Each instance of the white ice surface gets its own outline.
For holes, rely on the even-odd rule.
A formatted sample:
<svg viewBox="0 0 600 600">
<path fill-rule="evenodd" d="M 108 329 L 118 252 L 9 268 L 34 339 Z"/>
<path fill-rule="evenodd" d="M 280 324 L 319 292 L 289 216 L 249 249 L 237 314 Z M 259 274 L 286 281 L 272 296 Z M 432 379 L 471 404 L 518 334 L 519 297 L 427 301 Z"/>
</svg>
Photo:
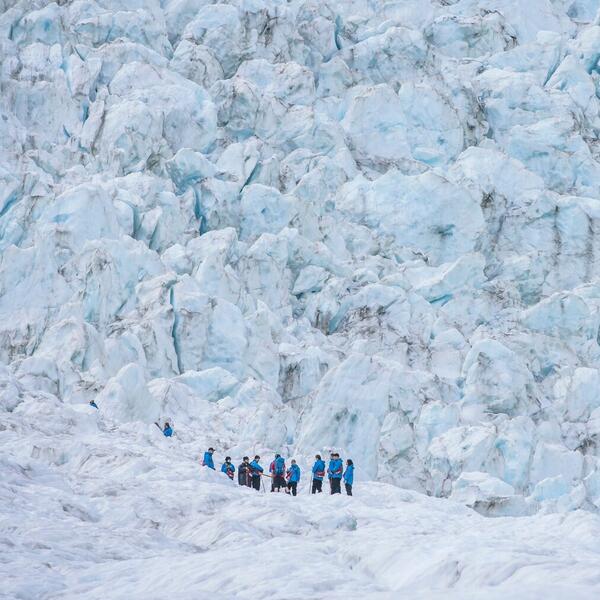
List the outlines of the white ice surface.
<svg viewBox="0 0 600 600">
<path fill-rule="evenodd" d="M 0 443 L 2 452 L 1 559 L 10 579 L 9 597 L 37 598 L 80 586 L 81 597 L 117 595 L 114 567 L 119 557 L 131 558 L 118 579 L 122 598 L 142 593 L 137 572 L 156 573 L 152 594 L 162 581 L 195 577 L 226 597 L 273 589 L 267 559 L 280 561 L 281 573 L 304 568 L 273 548 L 307 557 L 301 581 L 326 586 L 327 563 L 333 561 L 337 584 L 322 594 L 398 594 L 396 587 L 429 597 L 450 587 L 458 597 L 516 595 L 594 596 L 598 586 L 593 550 L 600 500 L 600 8 L 595 0 L 348 0 L 341 2 L 306 0 L 0 0 Z M 308 457 L 335 448 L 357 463 L 356 499 L 304 499 L 272 516 L 283 498 L 257 498 L 198 476 L 194 461 L 208 444 L 236 457 L 256 451 Z M 220 569 L 230 553 L 251 557 L 255 535 L 266 577 L 246 581 L 238 561 L 226 576 Z M 175 558 L 210 546 L 210 569 Z M 170 419 L 178 438 L 163 441 L 151 421 Z M 70 535 L 72 522 L 93 531 L 94 544 Z M 366 521 L 353 532 L 346 529 L 352 509 Z M 75 559 L 98 563 L 97 571 L 73 567 Z M 338 516 L 328 512 L 333 501 L 344 505 Z M 258 525 L 268 515 L 282 527 Z M 48 567 L 44 553 L 61 557 Z M 491 550 L 510 546 L 498 559 Z"/>
<path fill-rule="evenodd" d="M 408 595 L 412 598 L 475 599 L 563 600 L 568 597 L 594 600 L 600 588 L 599 561 L 600 517 L 588 511 L 490 519 L 451 500 L 431 498 L 387 484 L 356 482 L 353 496 L 310 495 L 305 474 L 296 498 L 282 494 L 259 493 L 230 482 L 225 475 L 198 466 L 197 439 L 164 438 L 155 426 L 125 426 L 104 420 L 92 407 L 56 408 L 47 398 L 39 398 L 11 414 L 3 433 L 1 502 L 2 598 L 152 600 L 168 596 L 186 600 L 247 598 L 293 600 L 309 597 L 390 600 Z M 57 420 L 55 428 L 42 418 L 52 412 Z M 470 481 L 482 481 L 482 474 L 473 474 Z M 496 484 L 493 493 L 506 491 Z"/>
</svg>

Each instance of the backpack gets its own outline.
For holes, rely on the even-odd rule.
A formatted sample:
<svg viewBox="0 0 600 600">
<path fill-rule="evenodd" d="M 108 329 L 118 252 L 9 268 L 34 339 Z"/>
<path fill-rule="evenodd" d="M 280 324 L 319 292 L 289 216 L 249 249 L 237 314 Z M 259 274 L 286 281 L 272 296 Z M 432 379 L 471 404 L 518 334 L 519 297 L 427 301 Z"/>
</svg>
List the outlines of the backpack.
<svg viewBox="0 0 600 600">
<path fill-rule="evenodd" d="M 285 470 L 285 461 L 281 456 L 274 461 L 275 462 L 274 469 L 274 473 L 277 475 L 283 475 Z"/>
</svg>

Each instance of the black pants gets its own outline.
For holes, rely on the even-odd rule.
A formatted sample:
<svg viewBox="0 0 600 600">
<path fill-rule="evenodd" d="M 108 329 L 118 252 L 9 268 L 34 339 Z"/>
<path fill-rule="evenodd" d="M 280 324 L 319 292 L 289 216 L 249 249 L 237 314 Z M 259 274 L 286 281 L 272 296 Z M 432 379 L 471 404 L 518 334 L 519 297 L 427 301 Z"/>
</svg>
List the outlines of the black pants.
<svg viewBox="0 0 600 600">
<path fill-rule="evenodd" d="M 260 491 L 260 477 L 259 475 L 257 476 L 252 476 L 252 486 L 255 490 Z"/>
<path fill-rule="evenodd" d="M 347 483 L 345 483 L 345 488 L 348 496 L 352 496 L 352 485 Z"/>
<path fill-rule="evenodd" d="M 341 479 L 337 478 L 331 478 L 330 481 L 331 490 L 331 494 L 340 494 L 341 492 Z"/>
<path fill-rule="evenodd" d="M 292 495 L 295 496 L 297 495 L 297 482 L 288 482 L 287 486 L 289 490 L 291 490 Z"/>
<path fill-rule="evenodd" d="M 281 475 L 273 475 L 271 491 L 273 492 L 276 490 L 279 492 L 283 486 L 285 488 L 287 484 L 286 483 L 285 478 Z"/>
<path fill-rule="evenodd" d="M 313 479 L 312 486 L 312 494 L 319 493 L 323 492 L 322 491 L 322 480 Z"/>
</svg>

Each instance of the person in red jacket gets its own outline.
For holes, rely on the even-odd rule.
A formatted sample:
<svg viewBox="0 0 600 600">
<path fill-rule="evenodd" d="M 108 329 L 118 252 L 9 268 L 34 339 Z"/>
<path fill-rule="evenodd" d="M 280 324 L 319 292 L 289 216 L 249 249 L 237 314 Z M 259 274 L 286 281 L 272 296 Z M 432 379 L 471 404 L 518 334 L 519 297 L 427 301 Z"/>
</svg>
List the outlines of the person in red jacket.
<svg viewBox="0 0 600 600">
<path fill-rule="evenodd" d="M 272 477 L 272 481 L 271 492 L 277 491 L 280 492 L 282 488 L 286 489 L 287 485 L 285 477 L 286 471 L 285 460 L 280 454 L 276 454 L 274 459 L 271 464 L 269 470 Z"/>
<path fill-rule="evenodd" d="M 261 476 L 264 470 L 262 466 L 259 464 L 260 456 L 256 455 L 253 460 L 249 465 L 249 469 L 251 476 L 251 480 L 252 486 L 255 490 L 260 491 Z"/>
</svg>

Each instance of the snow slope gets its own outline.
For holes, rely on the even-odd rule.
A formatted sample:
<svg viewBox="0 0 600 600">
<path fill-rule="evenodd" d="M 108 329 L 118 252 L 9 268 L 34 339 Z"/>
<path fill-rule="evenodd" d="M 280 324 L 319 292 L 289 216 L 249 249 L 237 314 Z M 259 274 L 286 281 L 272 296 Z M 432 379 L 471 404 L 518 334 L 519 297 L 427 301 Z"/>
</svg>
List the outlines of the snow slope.
<svg viewBox="0 0 600 600">
<path fill-rule="evenodd" d="M 7 500 L 2 507 L 2 559 L 13 587 L 7 593 L 27 598 L 48 594 L 108 595 L 115 558 L 128 558 L 128 573 L 152 558 L 157 578 L 189 564 L 155 559 L 171 550 L 191 555 L 214 538 L 216 547 L 204 553 L 216 565 L 234 551 L 251 557 L 254 539 L 307 556 L 308 566 L 338 560 L 347 585 L 384 593 L 452 588 L 474 595 L 482 585 L 524 595 L 532 584 L 558 595 L 559 585 L 595 589 L 593 536 L 600 504 L 600 8 L 597 0 L 222 0 L 0 0 L 0 445 Z M 299 499 L 292 511 L 280 511 L 282 536 L 238 516 L 273 512 L 287 499 L 252 497 L 199 476 L 194 460 L 210 444 L 219 457 L 278 451 L 304 460 L 334 448 L 357 463 L 358 499 Z M 228 595 L 252 593 L 236 570 L 230 588 L 198 570 L 203 582 Z M 329 547 L 312 519 L 336 522 L 332 501 L 343 507 Z M 421 523 L 439 517 L 440 557 L 432 551 Z M 494 568 L 493 548 L 503 539 L 514 570 Z M 409 548 L 422 548 L 424 570 L 396 558 Z M 160 440 L 154 421 L 174 423 L 176 439 Z M 111 564 L 84 575 L 76 560 Z M 128 589 L 114 594 L 143 594 L 133 574 Z M 68 535 L 75 522 L 82 528 L 82 539 Z M 305 546 L 285 531 L 300 531 Z M 482 552 L 472 553 L 474 531 Z M 348 543 L 357 550 L 342 561 Z"/>
<path fill-rule="evenodd" d="M 352 496 L 309 495 L 305 479 L 296 498 L 282 494 L 258 493 L 230 482 L 225 475 L 199 467 L 195 455 L 196 443 L 165 439 L 155 427 L 131 429 L 104 423 L 92 409 L 41 407 L 39 401 L 31 403 L 29 415 L 11 415 L 2 455 L 3 484 L 0 494 L 3 509 L 0 574 L 3 598 L 152 600 L 167 597 L 185 600 L 261 598 L 288 600 L 307 598 L 391 599 L 395 598 L 494 599 L 508 598 L 562 600 L 569 597 L 593 600 L 600 589 L 599 517 L 587 511 L 491 519 L 450 500 L 432 498 L 383 483 L 358 483 Z M 68 431 L 59 433 L 47 426 L 41 416 L 51 408 Z"/>
</svg>

